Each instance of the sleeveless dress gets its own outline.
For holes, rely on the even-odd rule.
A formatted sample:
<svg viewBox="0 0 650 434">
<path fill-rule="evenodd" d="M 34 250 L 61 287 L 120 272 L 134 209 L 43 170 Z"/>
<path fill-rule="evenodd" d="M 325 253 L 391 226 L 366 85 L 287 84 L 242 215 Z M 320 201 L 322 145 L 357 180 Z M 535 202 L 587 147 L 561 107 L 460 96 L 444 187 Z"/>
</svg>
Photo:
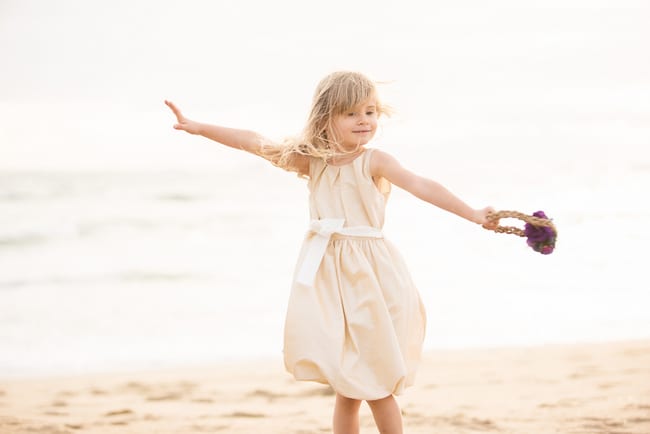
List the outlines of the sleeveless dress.
<svg viewBox="0 0 650 434">
<path fill-rule="evenodd" d="M 337 166 L 329 165 L 317 158 L 311 158 L 309 180 L 311 225 L 300 252 L 286 314 L 284 338 L 284 361 L 286 369 L 298 380 L 313 381 L 328 384 L 339 394 L 354 399 L 373 400 L 399 394 L 413 383 L 422 348 L 425 330 L 426 316 L 420 297 L 402 258 L 396 248 L 380 234 L 384 223 L 385 206 L 390 192 L 390 182 L 381 178 L 377 186 L 370 175 L 370 161 L 373 149 L 368 149 L 348 164 Z M 313 245 L 320 243 L 322 252 Z"/>
</svg>

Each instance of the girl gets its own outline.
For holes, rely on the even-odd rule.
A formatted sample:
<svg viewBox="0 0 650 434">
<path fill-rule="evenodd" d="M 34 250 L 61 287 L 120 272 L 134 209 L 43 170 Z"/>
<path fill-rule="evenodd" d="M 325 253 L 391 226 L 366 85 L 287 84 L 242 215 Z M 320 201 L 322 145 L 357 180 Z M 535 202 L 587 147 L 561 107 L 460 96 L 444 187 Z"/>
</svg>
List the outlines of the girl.
<svg viewBox="0 0 650 434">
<path fill-rule="evenodd" d="M 336 393 L 332 428 L 335 434 L 359 434 L 359 404 L 364 400 L 368 403 L 380 433 L 402 433 L 401 412 L 394 398 L 413 383 L 425 333 L 425 312 L 417 290 L 399 253 L 382 235 L 385 207 L 392 184 L 404 189 L 421 199 L 475 223 L 493 227 L 486 217 L 493 208 L 473 209 L 439 184 L 408 171 L 386 152 L 365 147 L 375 134 L 379 117 L 387 112 L 379 100 L 374 83 L 360 73 L 343 71 L 329 74 L 317 86 L 307 124 L 301 136 L 276 145 L 254 132 L 201 123 L 186 118 L 172 102 L 164 101 L 178 119 L 173 128 L 206 137 L 219 143 L 257 155 L 286 170 L 293 171 L 308 179 L 311 222 L 300 253 L 293 282 L 285 323 L 284 356 L 286 369 L 298 380 L 308 380 L 329 384 Z"/>
</svg>

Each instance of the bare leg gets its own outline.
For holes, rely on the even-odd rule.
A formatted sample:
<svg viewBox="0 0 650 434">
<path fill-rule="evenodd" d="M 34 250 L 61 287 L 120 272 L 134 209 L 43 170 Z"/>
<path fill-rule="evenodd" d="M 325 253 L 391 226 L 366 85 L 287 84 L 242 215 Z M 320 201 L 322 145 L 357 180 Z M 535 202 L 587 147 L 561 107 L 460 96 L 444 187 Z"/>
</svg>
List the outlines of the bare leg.
<svg viewBox="0 0 650 434">
<path fill-rule="evenodd" d="M 333 434 L 359 434 L 359 410 L 361 402 L 362 401 L 345 397 L 337 393 L 333 419 Z"/>
<path fill-rule="evenodd" d="M 381 434 L 403 434 L 401 411 L 394 397 L 392 395 L 385 398 L 368 402 L 378 429 Z"/>
</svg>

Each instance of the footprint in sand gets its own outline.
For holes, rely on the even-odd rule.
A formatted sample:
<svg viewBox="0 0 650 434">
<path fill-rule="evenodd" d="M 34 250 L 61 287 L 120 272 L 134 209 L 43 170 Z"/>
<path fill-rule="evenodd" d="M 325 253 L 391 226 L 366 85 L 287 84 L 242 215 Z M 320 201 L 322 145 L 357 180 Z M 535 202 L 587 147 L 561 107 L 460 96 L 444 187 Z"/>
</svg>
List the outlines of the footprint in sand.
<svg viewBox="0 0 650 434">
<path fill-rule="evenodd" d="M 6 428 L 11 433 L 26 433 L 49 434 L 70 434 L 70 431 L 63 429 L 59 426 L 50 424 L 44 425 L 36 425 L 30 421 L 0 416 L 0 428 L 4 434 Z"/>
<path fill-rule="evenodd" d="M 188 430 L 186 431 L 193 432 L 206 432 L 211 433 L 211 432 L 228 430 L 232 428 L 231 426 L 227 425 L 209 425 L 211 426 L 203 425 L 195 425 L 197 424 L 190 426 Z"/>
<path fill-rule="evenodd" d="M 401 411 L 402 417 L 407 421 L 418 423 L 416 422 L 426 419 L 425 415 L 419 412 L 413 410 L 407 409 L 402 409 Z"/>
<path fill-rule="evenodd" d="M 454 426 L 468 428 L 475 430 L 496 430 L 497 426 L 492 420 L 488 419 L 482 419 L 473 417 L 469 417 L 463 414 L 458 414 L 449 419 L 449 423 Z"/>
<path fill-rule="evenodd" d="M 450 416 L 427 416 L 423 414 L 415 412 L 407 412 L 405 415 L 405 421 L 414 426 L 451 426 L 458 429 L 469 430 L 472 432 L 485 431 L 499 431 L 500 429 L 496 423 L 489 419 L 485 419 L 469 416 L 463 413 L 457 413 Z"/>
<path fill-rule="evenodd" d="M 568 378 L 573 379 L 577 379 L 588 378 L 594 376 L 599 375 L 601 372 L 599 367 L 594 365 L 584 365 L 586 366 L 581 366 L 577 368 L 574 372 L 569 375 Z"/>
<path fill-rule="evenodd" d="M 182 393 L 176 392 L 169 392 L 167 393 L 153 394 L 149 396 L 145 397 L 147 401 L 173 401 L 182 400 L 184 396 Z"/>
<path fill-rule="evenodd" d="M 203 397 L 205 398 L 196 398 L 192 399 L 192 402 L 196 403 L 205 404 L 212 404 L 215 402 L 214 399 L 207 397 Z"/>
<path fill-rule="evenodd" d="M 617 420 L 609 418 L 591 417 L 585 417 L 580 420 L 581 424 L 580 425 L 581 429 L 589 430 L 592 432 L 612 432 L 610 428 L 620 428 L 626 426 L 626 421 Z"/>
<path fill-rule="evenodd" d="M 636 404 L 629 404 L 622 408 L 625 410 L 649 410 L 650 412 L 650 404 L 638 403 L 640 404 L 634 403 Z"/>
<path fill-rule="evenodd" d="M 121 410 L 116 410 L 110 411 L 104 414 L 104 417 L 112 417 L 116 416 L 131 415 L 135 413 L 132 410 L 128 409 L 119 409 Z"/>
<path fill-rule="evenodd" d="M 650 418 L 638 417 L 634 418 L 626 418 L 626 423 L 631 424 L 629 423 L 640 424 L 650 424 Z"/>
<path fill-rule="evenodd" d="M 151 387 L 150 386 L 143 383 L 138 382 L 134 381 L 131 381 L 119 387 L 120 390 L 133 392 L 137 393 L 146 394 L 150 392 L 151 391 Z"/>
<path fill-rule="evenodd" d="M 554 403 L 542 403 L 538 405 L 538 408 L 555 408 L 572 407 L 576 407 L 582 404 L 583 401 L 576 399 L 566 398 L 561 400 Z"/>
<path fill-rule="evenodd" d="M 94 396 L 104 396 L 109 394 L 109 392 L 103 389 L 97 388 L 93 388 L 89 390 L 89 393 Z"/>
<path fill-rule="evenodd" d="M 189 395 L 198 387 L 197 384 L 185 381 L 168 384 L 158 384 L 152 385 L 133 381 L 121 386 L 121 390 L 144 395 L 147 401 L 175 401 L 183 399 L 188 395 Z"/>
<path fill-rule="evenodd" d="M 53 416 L 69 416 L 69 413 L 62 412 L 58 411 L 47 411 L 43 412 L 44 415 Z"/>
<path fill-rule="evenodd" d="M 248 393 L 247 397 L 252 398 L 258 397 L 267 399 L 270 402 L 276 400 L 274 399 L 282 398 L 286 398 L 290 395 L 285 394 L 281 394 L 262 389 L 258 389 Z"/>
<path fill-rule="evenodd" d="M 335 394 L 334 390 L 330 387 L 326 386 L 328 387 L 321 387 L 304 391 L 296 396 L 305 397 L 316 397 L 331 396 L 335 395 Z"/>
<path fill-rule="evenodd" d="M 235 411 L 235 412 L 228 414 L 223 415 L 223 417 L 238 418 L 263 418 L 267 417 L 267 415 L 260 413 L 256 413 L 239 411 Z"/>
<path fill-rule="evenodd" d="M 44 415 L 53 416 L 69 416 L 69 413 L 60 411 L 59 409 L 63 408 L 68 406 L 67 402 L 62 400 L 55 400 L 50 403 L 48 407 L 54 408 L 55 409 L 50 409 L 43 412 Z"/>
<path fill-rule="evenodd" d="M 69 431 L 61 429 L 57 426 L 53 425 L 44 425 L 36 427 L 34 426 L 25 427 L 26 431 L 25 432 L 33 433 L 52 434 L 69 434 Z"/>
<path fill-rule="evenodd" d="M 105 413 L 103 416 L 109 419 L 108 423 L 111 425 L 120 426 L 126 426 L 135 419 L 135 413 L 130 409 L 118 409 Z"/>
</svg>

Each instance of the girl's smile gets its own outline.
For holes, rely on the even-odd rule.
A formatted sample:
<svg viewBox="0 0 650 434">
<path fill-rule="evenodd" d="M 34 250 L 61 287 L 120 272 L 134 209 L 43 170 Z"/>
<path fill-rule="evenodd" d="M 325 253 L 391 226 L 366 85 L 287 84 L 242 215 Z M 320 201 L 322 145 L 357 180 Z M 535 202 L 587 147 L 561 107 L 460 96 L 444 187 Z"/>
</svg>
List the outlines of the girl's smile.
<svg viewBox="0 0 650 434">
<path fill-rule="evenodd" d="M 336 140 L 342 151 L 350 151 L 366 144 L 373 138 L 376 131 L 378 114 L 377 109 L 377 104 L 374 97 L 346 111 L 333 117 L 333 129 L 336 135 Z"/>
</svg>

